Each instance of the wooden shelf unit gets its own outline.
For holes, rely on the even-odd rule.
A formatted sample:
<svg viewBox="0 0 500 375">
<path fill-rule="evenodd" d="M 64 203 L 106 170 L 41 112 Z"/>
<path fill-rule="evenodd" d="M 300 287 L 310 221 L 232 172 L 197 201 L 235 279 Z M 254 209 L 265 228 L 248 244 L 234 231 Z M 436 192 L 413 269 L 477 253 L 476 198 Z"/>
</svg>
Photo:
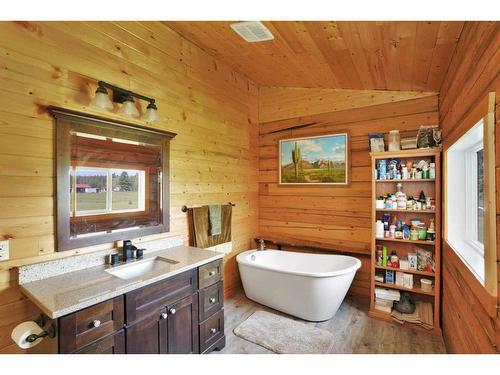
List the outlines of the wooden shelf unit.
<svg viewBox="0 0 500 375">
<path fill-rule="evenodd" d="M 395 324 L 400 325 L 392 319 L 391 314 L 375 309 L 375 287 L 380 287 L 399 290 L 411 293 L 414 300 L 424 300 L 433 304 L 433 329 L 429 330 L 412 323 L 404 323 L 402 326 L 437 335 L 441 335 L 440 313 L 441 247 L 441 149 L 437 148 L 427 149 L 405 150 L 393 152 L 381 152 L 371 153 L 372 179 L 372 222 L 371 245 L 371 291 L 369 316 Z M 387 238 L 376 238 L 375 233 L 375 221 L 385 212 L 398 216 L 410 215 L 428 223 L 429 218 L 434 218 L 436 234 L 435 241 L 417 241 Z M 425 159 L 435 163 L 435 179 L 378 180 L 374 174 L 378 160 L 384 159 L 388 160 L 397 158 L 404 162 L 408 160 L 417 161 Z M 402 270 L 389 267 L 377 266 L 376 261 L 376 244 L 388 244 L 388 255 L 395 249 L 399 257 L 405 257 L 410 252 L 416 252 L 416 248 L 420 248 L 433 251 L 435 266 L 435 272 L 411 270 Z M 403 183 L 403 192 L 415 196 L 423 189 L 426 196 L 430 196 L 435 199 L 435 210 L 403 210 L 377 209 L 375 205 L 376 198 L 387 193 L 396 191 L 396 185 L 399 181 Z M 413 274 L 414 280 L 414 288 L 410 289 L 393 284 L 380 283 L 375 281 L 375 274 L 389 270 Z M 433 280 L 433 288 L 431 292 L 425 292 L 420 289 L 420 278 L 429 278 Z"/>
</svg>

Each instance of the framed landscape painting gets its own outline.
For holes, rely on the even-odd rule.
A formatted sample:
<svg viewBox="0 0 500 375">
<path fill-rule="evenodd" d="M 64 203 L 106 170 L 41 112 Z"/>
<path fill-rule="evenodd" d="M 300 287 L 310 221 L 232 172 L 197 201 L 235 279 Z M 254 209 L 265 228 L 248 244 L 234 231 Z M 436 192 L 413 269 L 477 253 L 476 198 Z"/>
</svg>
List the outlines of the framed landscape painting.
<svg viewBox="0 0 500 375">
<path fill-rule="evenodd" d="M 348 133 L 339 133 L 337 134 L 279 140 L 279 184 L 336 185 L 347 185 L 349 180 L 349 156 Z"/>
</svg>

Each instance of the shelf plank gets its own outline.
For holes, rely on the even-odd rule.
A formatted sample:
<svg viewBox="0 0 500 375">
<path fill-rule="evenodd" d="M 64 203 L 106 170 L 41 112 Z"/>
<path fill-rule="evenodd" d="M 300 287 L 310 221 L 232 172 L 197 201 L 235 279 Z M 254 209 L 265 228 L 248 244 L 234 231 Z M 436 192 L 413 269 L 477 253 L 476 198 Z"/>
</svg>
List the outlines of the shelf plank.
<svg viewBox="0 0 500 375">
<path fill-rule="evenodd" d="M 436 242 L 432 241 L 414 240 L 395 239 L 391 238 L 381 238 L 375 237 L 375 240 L 378 241 L 398 242 L 407 243 L 412 243 L 417 244 L 430 246 L 434 246 Z"/>
<path fill-rule="evenodd" d="M 377 282 L 375 282 L 375 286 L 378 286 L 386 288 L 399 290 L 404 291 L 411 292 L 419 294 L 433 296 L 435 295 L 434 290 L 430 292 L 427 292 L 423 291 L 419 288 L 415 288 L 411 289 L 396 285 L 397 284 L 389 284 Z"/>
<path fill-rule="evenodd" d="M 388 212 L 407 213 L 417 213 L 430 214 L 434 214 L 437 212 L 434 210 L 415 210 L 397 209 L 376 209 L 377 212 Z"/>
<path fill-rule="evenodd" d="M 398 182 L 405 183 L 409 183 L 430 182 L 434 182 L 437 180 L 433 179 L 391 179 L 387 180 L 387 179 L 383 180 L 379 179 L 376 179 L 375 182 L 378 183 L 394 183 L 392 182 L 400 183 Z"/>
<path fill-rule="evenodd" d="M 426 271 L 413 270 L 407 269 L 409 270 L 398 269 L 400 268 L 387 267 L 375 265 L 375 269 L 391 270 L 399 272 L 409 273 L 419 275 L 433 277 L 435 277 L 435 273 Z"/>
<path fill-rule="evenodd" d="M 404 150 L 394 151 L 374 152 L 370 152 L 371 157 L 375 159 L 382 159 L 403 158 L 408 158 L 417 157 L 415 158 L 426 156 L 435 156 L 441 152 L 441 148 L 437 147 L 435 148 L 418 149 Z"/>
</svg>

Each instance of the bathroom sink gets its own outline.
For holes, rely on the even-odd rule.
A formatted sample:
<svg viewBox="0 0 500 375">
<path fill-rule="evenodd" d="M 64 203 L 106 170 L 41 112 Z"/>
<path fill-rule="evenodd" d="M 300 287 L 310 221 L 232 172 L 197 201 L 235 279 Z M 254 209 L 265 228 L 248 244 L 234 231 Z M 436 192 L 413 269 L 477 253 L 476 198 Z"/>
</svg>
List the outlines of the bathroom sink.
<svg viewBox="0 0 500 375">
<path fill-rule="evenodd" d="M 151 273 L 157 274 L 169 272 L 171 269 L 171 265 L 179 263 L 179 262 L 171 259 L 159 257 L 154 257 L 143 260 L 137 261 L 133 263 L 127 264 L 107 269 L 105 270 L 110 274 L 116 277 L 127 280 L 136 278 L 146 274 Z"/>
</svg>

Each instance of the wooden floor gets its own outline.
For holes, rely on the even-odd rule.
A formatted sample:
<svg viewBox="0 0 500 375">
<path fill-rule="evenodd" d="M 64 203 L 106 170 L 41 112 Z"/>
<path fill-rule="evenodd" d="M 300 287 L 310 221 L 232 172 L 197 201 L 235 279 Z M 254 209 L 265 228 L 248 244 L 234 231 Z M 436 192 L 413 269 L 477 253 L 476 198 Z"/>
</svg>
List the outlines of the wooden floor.
<svg viewBox="0 0 500 375">
<path fill-rule="evenodd" d="M 331 353 L 342 353 L 346 354 L 355 353 L 403 354 L 432 353 L 439 354 L 446 353 L 442 338 L 372 319 L 367 316 L 368 305 L 355 299 L 346 298 L 333 319 L 321 323 L 303 322 L 329 331 L 334 335 L 336 343 Z M 235 328 L 257 310 L 263 310 L 285 315 L 269 308 L 258 304 L 245 297 L 244 292 L 240 292 L 233 297 L 225 301 L 225 323 L 226 345 L 222 351 L 212 353 L 243 354 L 271 354 L 272 352 L 258 345 L 237 337 L 233 332 Z"/>
</svg>

